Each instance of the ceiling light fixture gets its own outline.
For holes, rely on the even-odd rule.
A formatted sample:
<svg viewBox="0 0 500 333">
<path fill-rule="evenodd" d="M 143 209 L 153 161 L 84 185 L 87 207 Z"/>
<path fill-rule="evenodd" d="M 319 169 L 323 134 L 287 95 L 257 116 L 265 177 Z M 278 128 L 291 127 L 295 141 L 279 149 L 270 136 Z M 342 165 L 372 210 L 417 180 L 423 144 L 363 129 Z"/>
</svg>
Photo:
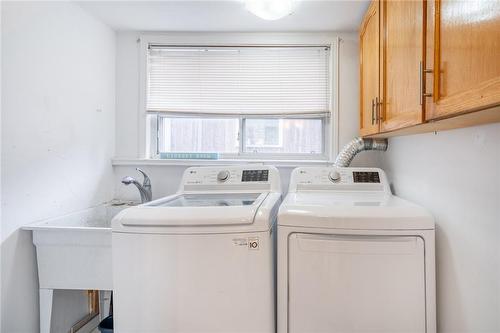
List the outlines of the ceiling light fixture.
<svg viewBox="0 0 500 333">
<path fill-rule="evenodd" d="M 245 0 L 246 6 L 245 8 L 250 12 L 259 17 L 266 20 L 277 20 L 286 16 L 292 14 L 296 6 L 297 0 Z"/>
</svg>

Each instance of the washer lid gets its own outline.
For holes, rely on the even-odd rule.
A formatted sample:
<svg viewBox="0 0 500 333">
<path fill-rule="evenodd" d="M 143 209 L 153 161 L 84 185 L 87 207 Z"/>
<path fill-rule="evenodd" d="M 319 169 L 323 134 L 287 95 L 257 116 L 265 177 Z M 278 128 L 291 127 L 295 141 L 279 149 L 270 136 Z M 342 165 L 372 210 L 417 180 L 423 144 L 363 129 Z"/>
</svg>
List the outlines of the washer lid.
<svg viewBox="0 0 500 333">
<path fill-rule="evenodd" d="M 258 208 L 266 197 L 268 193 L 222 193 L 218 194 L 206 193 L 199 193 L 197 194 L 180 194 L 158 200 L 126 210 L 121 217 L 120 222 L 122 226 L 149 226 L 176 227 L 216 226 L 239 225 L 243 225 L 252 224 Z"/>
<path fill-rule="evenodd" d="M 424 208 L 397 197 L 385 193 L 363 192 L 340 192 L 317 191 L 289 193 L 280 208 L 278 216 L 278 225 L 289 226 L 316 228 L 349 229 L 377 230 L 392 229 L 404 230 L 409 229 L 434 229 L 434 221 L 432 217 Z"/>
<path fill-rule="evenodd" d="M 262 193 L 200 193 L 186 194 L 188 193 L 172 197 L 158 200 L 145 204 L 146 207 L 227 207 L 246 206 L 253 205 Z"/>
<path fill-rule="evenodd" d="M 154 201 L 147 204 L 125 209 L 112 219 L 112 231 L 123 233 L 148 233 L 171 234 L 209 234 L 255 232 L 268 231 L 275 220 L 282 194 L 273 192 L 265 193 L 234 193 L 217 195 L 206 193 L 181 193 Z M 225 198 L 224 204 L 220 203 Z"/>
</svg>

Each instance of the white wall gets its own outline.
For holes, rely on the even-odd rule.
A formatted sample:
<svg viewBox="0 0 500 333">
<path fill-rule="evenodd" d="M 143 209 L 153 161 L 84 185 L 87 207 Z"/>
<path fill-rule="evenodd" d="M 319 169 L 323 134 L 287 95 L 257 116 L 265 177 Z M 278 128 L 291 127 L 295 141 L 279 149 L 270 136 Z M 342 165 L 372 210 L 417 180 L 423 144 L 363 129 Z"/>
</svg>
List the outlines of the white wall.
<svg viewBox="0 0 500 333">
<path fill-rule="evenodd" d="M 114 154 L 115 66 L 115 35 L 113 31 L 90 16 L 75 3 L 67 2 L 2 2 L 2 154 L 1 158 L 2 204 L 2 275 L 2 333 L 33 333 L 38 331 L 38 291 L 35 255 L 30 233 L 18 230 L 23 225 L 42 219 L 86 208 L 110 200 L 113 195 L 113 172 L 110 159 Z M 54 326 L 58 327 L 61 322 L 78 319 L 81 313 L 73 313 L 73 317 L 66 310 L 64 318 L 57 318 L 58 309 L 54 309 Z M 81 302 L 76 297 L 75 311 L 81 311 Z M 55 303 L 67 308 L 67 301 L 62 304 L 56 298 Z"/>
<path fill-rule="evenodd" d="M 0 37 L 0 175 L 1 173 L 1 129 L 2 107 L 2 79 L 1 81 L 2 73 L 2 65 L 1 67 L 2 59 L 2 41 Z M 2 238 L 2 209 L 1 186 L 1 176 L 0 178 L 0 241 Z M 0 247 L 0 301 L 2 296 L 1 286 L 2 284 L 1 273 L 1 267 L 2 262 L 1 257 L 2 257 L 1 244 Z M 2 1 L 0 1 L 0 28 L 2 25 Z M 2 318 L 1 314 L 2 312 L 1 301 L 0 302 L 0 332 L 2 325 Z M 1 35 L 1 28 L 0 33 Z"/>
<path fill-rule="evenodd" d="M 389 149 L 385 154 L 379 155 L 378 164 L 385 169 L 392 183 L 395 194 L 423 205 L 431 211 L 436 219 L 438 332 L 443 333 L 487 333 L 500 332 L 500 123 L 482 126 L 389 139 Z"/>
<path fill-rule="evenodd" d="M 117 114 L 116 123 L 116 156 L 120 158 L 127 158 L 136 159 L 141 157 L 139 139 L 140 133 L 139 92 L 140 88 L 139 81 L 139 39 L 141 34 L 137 32 L 119 32 L 117 36 L 116 101 Z M 356 33 L 326 33 L 292 34 L 283 34 L 284 38 L 298 38 L 302 40 L 327 39 L 333 40 L 337 35 L 343 39 L 340 44 L 339 59 L 340 66 L 339 75 L 339 131 L 338 135 L 340 147 L 357 135 L 359 122 L 358 112 L 359 96 L 359 68 L 358 38 Z M 186 166 L 178 165 L 150 166 L 138 163 L 137 165 L 115 166 L 115 175 L 116 197 L 129 200 L 138 200 L 138 191 L 132 187 L 126 187 L 120 183 L 120 179 L 126 175 L 139 176 L 135 170 L 135 166 L 141 167 L 150 175 L 153 185 L 153 197 L 157 198 L 175 192 L 179 184 L 180 178 Z M 259 39 L 279 40 L 280 35 L 272 34 L 266 36 L 262 34 L 219 34 L 217 38 L 232 38 L 236 35 L 240 35 L 247 40 L 252 38 Z M 281 173 L 284 190 L 288 187 L 288 177 L 293 167 L 279 167 Z M 184 35 L 174 34 L 172 36 L 185 36 L 192 39 L 209 38 L 212 34 L 200 36 L 193 33 Z M 366 156 L 361 156 L 356 162 L 362 163 Z"/>
</svg>

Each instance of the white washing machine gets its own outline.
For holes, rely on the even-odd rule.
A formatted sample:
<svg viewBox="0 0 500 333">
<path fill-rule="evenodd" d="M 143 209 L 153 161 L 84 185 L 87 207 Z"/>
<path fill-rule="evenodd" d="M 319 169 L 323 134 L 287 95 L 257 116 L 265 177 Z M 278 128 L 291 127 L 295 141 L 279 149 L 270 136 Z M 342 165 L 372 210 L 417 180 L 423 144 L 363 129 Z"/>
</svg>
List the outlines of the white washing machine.
<svg viewBox="0 0 500 333">
<path fill-rule="evenodd" d="M 268 166 L 231 166 L 227 167 L 192 167 L 185 171 L 177 194 L 122 211 L 112 222 L 114 313 L 115 333 L 133 332 L 138 333 L 160 332 L 177 333 L 275 333 L 275 281 L 273 229 L 281 199 L 280 178 L 276 168 Z"/>
<path fill-rule="evenodd" d="M 278 333 L 364 333 L 368 332 L 391 333 L 434 333 L 436 329 L 435 300 L 435 269 L 434 222 L 432 217 L 425 209 L 392 195 L 384 172 L 380 169 L 368 168 L 296 168 L 292 173 L 289 192 L 282 204 L 278 216 Z"/>
</svg>

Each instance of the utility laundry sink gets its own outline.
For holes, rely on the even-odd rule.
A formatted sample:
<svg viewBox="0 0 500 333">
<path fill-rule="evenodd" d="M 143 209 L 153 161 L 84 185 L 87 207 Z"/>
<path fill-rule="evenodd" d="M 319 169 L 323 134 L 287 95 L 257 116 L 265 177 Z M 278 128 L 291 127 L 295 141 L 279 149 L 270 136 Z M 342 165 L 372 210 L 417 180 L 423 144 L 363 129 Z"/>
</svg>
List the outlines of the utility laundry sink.
<svg viewBox="0 0 500 333">
<path fill-rule="evenodd" d="M 135 204 L 131 203 L 120 203 L 112 202 L 59 217 L 38 222 L 23 227 L 24 230 L 32 230 L 33 242 L 36 248 L 40 294 L 40 332 L 50 332 L 52 302 L 54 289 L 93 290 L 112 290 L 111 220 L 118 212 Z"/>
<path fill-rule="evenodd" d="M 132 205 L 131 203 L 120 204 L 109 203 L 63 216 L 34 223 L 24 227 L 25 230 L 33 230 L 33 242 L 36 248 L 40 288 L 61 289 L 81 289 L 86 290 L 91 289 L 112 290 L 111 253 L 111 219 L 120 211 Z"/>
</svg>

